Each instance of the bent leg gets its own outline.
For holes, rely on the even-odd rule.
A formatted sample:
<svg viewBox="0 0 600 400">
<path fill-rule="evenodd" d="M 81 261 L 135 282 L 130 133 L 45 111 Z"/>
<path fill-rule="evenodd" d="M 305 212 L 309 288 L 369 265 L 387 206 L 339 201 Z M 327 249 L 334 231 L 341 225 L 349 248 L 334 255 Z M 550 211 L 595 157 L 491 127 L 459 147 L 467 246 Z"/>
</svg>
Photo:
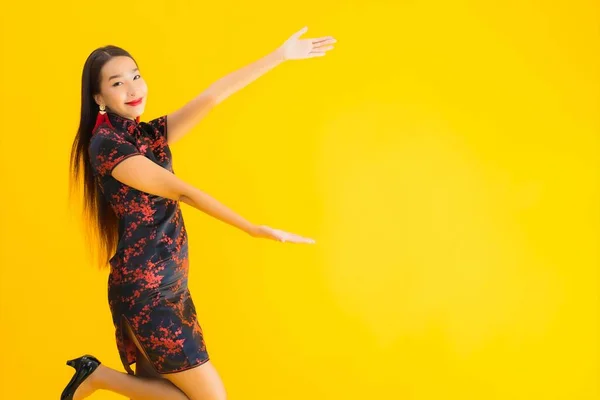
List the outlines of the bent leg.
<svg viewBox="0 0 600 400">
<path fill-rule="evenodd" d="M 98 367 L 82 384 L 75 393 L 74 400 L 80 400 L 86 398 L 97 390 L 106 390 L 114 392 L 135 400 L 190 400 L 187 396 L 169 380 L 163 378 L 157 379 L 153 368 L 150 363 L 143 354 L 139 354 L 143 352 L 138 348 L 138 363 L 136 363 L 136 376 L 118 371 L 101 364 Z"/>
<path fill-rule="evenodd" d="M 207 361 L 200 365 L 184 371 L 174 373 L 164 374 L 163 376 L 174 384 L 186 394 L 190 400 L 225 400 L 227 397 L 224 385 L 215 367 L 210 361 Z"/>
<path fill-rule="evenodd" d="M 93 379 L 94 390 L 108 390 L 122 395 L 128 398 L 138 400 L 162 400 L 166 399 L 173 400 L 188 400 L 188 397 L 179 389 L 165 379 L 160 379 L 145 378 L 134 376 L 112 369 L 101 364 L 94 373 L 89 377 Z M 76 398 L 85 398 L 77 396 Z M 88 392 L 86 395 L 92 394 Z"/>
<path fill-rule="evenodd" d="M 171 382 L 163 377 L 155 371 L 152 365 L 145 355 L 140 345 L 128 324 L 125 324 L 125 334 L 129 335 L 135 344 L 137 352 L 136 361 L 136 376 L 132 376 L 100 365 L 95 375 L 94 380 L 96 389 L 104 389 L 118 393 L 135 400 L 160 400 L 164 399 L 175 400 L 189 400 L 187 396 Z"/>
</svg>

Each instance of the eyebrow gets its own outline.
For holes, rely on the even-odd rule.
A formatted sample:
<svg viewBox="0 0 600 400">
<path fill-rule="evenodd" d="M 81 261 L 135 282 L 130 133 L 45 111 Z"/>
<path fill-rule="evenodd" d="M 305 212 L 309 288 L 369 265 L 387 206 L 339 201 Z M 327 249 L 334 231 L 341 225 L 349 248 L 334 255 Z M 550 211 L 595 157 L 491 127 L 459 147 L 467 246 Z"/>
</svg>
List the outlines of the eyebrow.
<svg viewBox="0 0 600 400">
<path fill-rule="evenodd" d="M 110 80 L 118 77 L 122 77 L 122 75 L 118 74 L 116 75 L 111 76 L 107 79 L 110 81 Z M 133 72 L 139 71 L 139 68 L 136 68 L 131 71 Z"/>
</svg>

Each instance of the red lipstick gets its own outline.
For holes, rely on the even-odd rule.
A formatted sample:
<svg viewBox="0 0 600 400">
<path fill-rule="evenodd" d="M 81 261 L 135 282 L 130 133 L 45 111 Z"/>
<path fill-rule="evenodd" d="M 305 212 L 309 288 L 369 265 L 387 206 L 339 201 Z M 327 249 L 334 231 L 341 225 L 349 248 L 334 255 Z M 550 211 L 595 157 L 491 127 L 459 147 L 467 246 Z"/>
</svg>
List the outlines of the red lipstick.
<svg viewBox="0 0 600 400">
<path fill-rule="evenodd" d="M 144 98 L 141 98 L 137 99 L 133 101 L 125 103 L 125 104 L 133 106 L 137 106 L 137 105 L 141 104 L 141 103 L 143 99 Z"/>
</svg>

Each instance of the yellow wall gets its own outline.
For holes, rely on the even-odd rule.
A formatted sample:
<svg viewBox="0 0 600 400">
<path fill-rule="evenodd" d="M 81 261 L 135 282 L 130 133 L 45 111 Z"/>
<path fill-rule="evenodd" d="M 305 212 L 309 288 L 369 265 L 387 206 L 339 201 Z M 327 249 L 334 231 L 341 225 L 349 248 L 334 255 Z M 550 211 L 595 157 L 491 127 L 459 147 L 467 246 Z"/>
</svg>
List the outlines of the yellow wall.
<svg viewBox="0 0 600 400">
<path fill-rule="evenodd" d="M 327 57 L 282 65 L 218 107 L 188 137 L 173 146 L 175 172 L 251 220 L 316 238 L 317 246 L 297 246 L 257 240 L 184 205 L 184 216 L 190 234 L 191 286 L 211 355 L 233 399 L 503 399 L 598 399 L 599 391 L 599 305 L 600 167 L 598 161 L 600 122 L 599 3 L 587 0 L 551 2 L 382 1 L 308 2 L 193 2 L 189 1 L 15 2 L 1 7 L 1 168 L 0 397 L 4 399 L 55 399 L 73 374 L 63 361 L 89 352 L 121 371 L 106 298 L 106 271 L 98 272 L 90 263 L 77 214 L 67 207 L 67 171 L 69 151 L 78 121 L 81 71 L 86 57 L 96 47 L 107 44 L 121 45 L 137 58 L 150 89 L 145 121 L 178 108 L 217 78 L 269 52 L 304 25 L 309 25 L 307 37 L 333 34 L 339 42 Z M 100 391 L 93 399 L 122 398 Z"/>
</svg>

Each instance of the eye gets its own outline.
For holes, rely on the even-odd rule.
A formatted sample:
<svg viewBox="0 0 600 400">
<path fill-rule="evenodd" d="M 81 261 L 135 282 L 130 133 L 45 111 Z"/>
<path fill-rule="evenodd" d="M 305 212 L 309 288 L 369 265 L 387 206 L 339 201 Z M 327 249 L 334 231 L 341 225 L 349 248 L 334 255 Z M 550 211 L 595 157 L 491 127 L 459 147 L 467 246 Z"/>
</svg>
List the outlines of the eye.
<svg viewBox="0 0 600 400">
<path fill-rule="evenodd" d="M 112 85 L 114 87 L 119 86 L 117 85 L 121 83 L 122 82 L 117 82 Z M 141 78 L 141 76 L 142 75 L 138 74 L 134 76 L 134 79 L 137 77 Z"/>
</svg>

